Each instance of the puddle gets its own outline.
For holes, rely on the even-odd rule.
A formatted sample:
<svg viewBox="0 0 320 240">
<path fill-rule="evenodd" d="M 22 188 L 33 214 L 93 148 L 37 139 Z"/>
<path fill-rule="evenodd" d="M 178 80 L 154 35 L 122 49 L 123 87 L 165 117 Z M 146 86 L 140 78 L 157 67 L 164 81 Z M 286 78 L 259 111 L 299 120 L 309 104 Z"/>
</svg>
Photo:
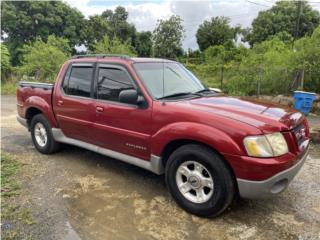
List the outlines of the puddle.
<svg viewBox="0 0 320 240">
<path fill-rule="evenodd" d="M 79 178 L 75 188 L 63 192 L 71 197 L 66 198 L 69 203 L 69 221 L 83 239 L 145 239 L 170 240 L 179 239 L 183 240 L 200 239 L 230 239 L 282 239 L 286 238 L 297 239 L 300 231 L 305 231 L 311 239 L 316 239 L 316 228 L 304 224 L 303 220 L 297 219 L 293 213 L 288 214 L 277 212 L 272 201 L 262 203 L 256 202 L 246 202 L 239 206 L 232 209 L 218 218 L 212 219 L 201 218 L 188 214 L 175 204 L 167 192 L 166 188 L 161 184 L 162 178 L 141 178 L 136 174 L 120 175 L 116 173 L 108 173 L 107 178 L 90 175 Z M 299 239 L 306 239 L 302 235 Z"/>
</svg>

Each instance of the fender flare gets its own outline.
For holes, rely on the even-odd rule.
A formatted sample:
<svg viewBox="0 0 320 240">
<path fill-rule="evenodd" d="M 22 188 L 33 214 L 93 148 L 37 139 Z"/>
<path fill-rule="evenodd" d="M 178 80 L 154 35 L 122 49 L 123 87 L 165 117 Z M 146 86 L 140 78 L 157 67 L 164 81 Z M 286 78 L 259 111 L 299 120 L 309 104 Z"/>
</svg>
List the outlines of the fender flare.
<svg viewBox="0 0 320 240">
<path fill-rule="evenodd" d="M 211 126 L 206 125 L 197 123 L 189 122 L 179 122 L 170 124 L 162 128 L 151 137 L 152 144 L 151 149 L 153 155 L 160 156 L 165 148 L 170 142 L 178 140 L 189 140 L 199 142 L 208 145 L 221 154 L 225 153 L 229 154 L 240 155 L 244 155 L 243 149 L 228 135 L 222 131 Z"/>
<path fill-rule="evenodd" d="M 58 125 L 53 113 L 51 105 L 42 98 L 38 96 L 30 96 L 25 102 L 25 117 L 27 112 L 30 108 L 35 108 L 42 112 L 47 119 L 51 125 L 53 127 L 57 127 Z"/>
</svg>

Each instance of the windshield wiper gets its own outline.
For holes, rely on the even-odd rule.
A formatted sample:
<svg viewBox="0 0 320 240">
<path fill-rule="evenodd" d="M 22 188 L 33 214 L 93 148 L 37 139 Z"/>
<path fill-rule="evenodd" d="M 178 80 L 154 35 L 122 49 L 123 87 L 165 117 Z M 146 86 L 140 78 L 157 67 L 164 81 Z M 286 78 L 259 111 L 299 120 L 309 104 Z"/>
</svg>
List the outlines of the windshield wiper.
<svg viewBox="0 0 320 240">
<path fill-rule="evenodd" d="M 181 93 L 177 93 L 171 94 L 161 97 L 157 98 L 157 100 L 162 99 L 168 98 L 181 96 L 188 95 L 196 95 L 191 92 L 183 92 Z"/>
<path fill-rule="evenodd" d="M 194 94 L 196 94 L 206 92 L 210 92 L 212 91 L 208 88 L 204 88 L 204 89 L 194 92 Z"/>
</svg>

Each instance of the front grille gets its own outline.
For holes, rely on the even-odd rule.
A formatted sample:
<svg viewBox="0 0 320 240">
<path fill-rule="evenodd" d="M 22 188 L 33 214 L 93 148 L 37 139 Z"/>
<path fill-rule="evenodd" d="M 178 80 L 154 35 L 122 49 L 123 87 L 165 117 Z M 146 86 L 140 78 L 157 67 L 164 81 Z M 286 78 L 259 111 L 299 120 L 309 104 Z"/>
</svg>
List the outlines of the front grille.
<svg viewBox="0 0 320 240">
<path fill-rule="evenodd" d="M 300 147 L 302 143 L 308 139 L 308 134 L 307 129 L 304 123 L 302 123 L 296 127 L 292 130 L 292 132 L 296 140 L 298 147 Z"/>
</svg>

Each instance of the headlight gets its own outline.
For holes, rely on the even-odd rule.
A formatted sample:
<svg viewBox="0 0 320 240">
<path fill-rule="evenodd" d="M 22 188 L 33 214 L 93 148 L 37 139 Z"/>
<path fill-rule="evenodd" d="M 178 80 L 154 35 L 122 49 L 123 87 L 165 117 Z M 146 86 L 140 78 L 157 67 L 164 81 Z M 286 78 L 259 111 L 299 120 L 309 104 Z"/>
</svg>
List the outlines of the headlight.
<svg viewBox="0 0 320 240">
<path fill-rule="evenodd" d="M 276 133 L 275 133 L 258 136 L 250 136 L 245 138 L 244 140 L 244 144 L 247 152 L 249 156 L 258 157 L 273 157 L 282 155 L 288 152 L 288 147 L 286 141 L 283 136 L 280 132 Z"/>
</svg>

